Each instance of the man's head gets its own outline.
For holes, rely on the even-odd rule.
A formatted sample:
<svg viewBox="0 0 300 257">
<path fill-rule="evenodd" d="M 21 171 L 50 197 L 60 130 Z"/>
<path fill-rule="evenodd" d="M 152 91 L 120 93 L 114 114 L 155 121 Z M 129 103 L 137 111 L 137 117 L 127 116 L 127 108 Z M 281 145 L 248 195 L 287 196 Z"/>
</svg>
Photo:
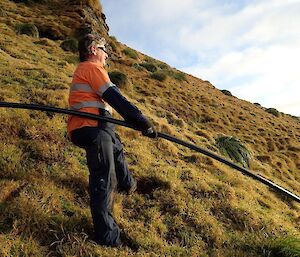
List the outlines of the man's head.
<svg viewBox="0 0 300 257">
<path fill-rule="evenodd" d="M 105 44 L 106 44 L 105 38 L 100 37 L 99 35 L 92 34 L 88 34 L 85 36 L 79 41 L 78 48 L 80 60 L 81 62 L 86 61 L 92 57 L 97 55 L 99 53 L 96 51 L 103 51 L 106 55 L 104 59 L 108 58 L 107 57 L 107 53 L 105 48 Z"/>
</svg>

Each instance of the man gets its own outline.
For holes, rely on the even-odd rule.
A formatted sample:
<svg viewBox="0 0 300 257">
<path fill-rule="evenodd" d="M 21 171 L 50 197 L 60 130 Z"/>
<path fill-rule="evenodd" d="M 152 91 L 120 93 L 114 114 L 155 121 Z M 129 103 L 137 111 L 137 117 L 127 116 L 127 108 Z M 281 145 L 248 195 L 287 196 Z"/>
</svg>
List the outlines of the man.
<svg viewBox="0 0 300 257">
<path fill-rule="evenodd" d="M 95 235 L 95 241 L 101 245 L 112 246 L 118 246 L 121 244 L 120 237 L 120 230 L 113 217 L 112 209 L 113 192 L 116 186 L 120 192 L 128 192 L 132 191 L 136 188 L 136 183 L 127 167 L 124 157 L 122 145 L 119 138 L 115 133 L 113 124 L 89 119 L 76 116 L 70 116 L 68 122 L 68 129 L 72 142 L 76 145 L 85 149 L 89 174 L 90 207 L 94 225 Z M 121 94 L 117 87 L 111 82 L 107 73 L 104 68 L 108 55 L 105 46 L 105 39 L 93 34 L 88 34 L 80 40 L 78 48 L 80 57 L 80 62 L 74 73 L 69 98 L 69 104 L 71 109 L 79 111 L 111 117 L 113 107 L 125 120 L 133 125 L 138 129 L 146 136 L 154 138 L 158 135 L 153 126 L 143 114 Z"/>
</svg>

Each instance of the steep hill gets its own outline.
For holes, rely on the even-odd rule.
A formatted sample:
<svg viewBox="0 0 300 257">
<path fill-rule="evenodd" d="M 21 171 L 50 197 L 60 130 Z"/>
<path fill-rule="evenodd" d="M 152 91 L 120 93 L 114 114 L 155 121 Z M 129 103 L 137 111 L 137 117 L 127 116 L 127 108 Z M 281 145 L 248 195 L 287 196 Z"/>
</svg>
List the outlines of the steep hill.
<svg viewBox="0 0 300 257">
<path fill-rule="evenodd" d="M 130 197 L 117 193 L 114 210 L 116 219 L 128 237 L 127 246 L 116 249 L 97 246 L 90 241 L 92 226 L 87 188 L 88 174 L 83 151 L 73 146 L 66 137 L 66 117 L 56 114 L 22 110 L 0 109 L 0 148 L 0 256 L 231 256 L 300 256 L 300 214 L 300 205 L 277 194 L 258 182 L 207 157 L 161 139 L 153 140 L 143 137 L 137 132 L 119 127 L 118 131 L 124 143 L 128 163 L 138 182 L 138 190 Z M 119 84 L 123 93 L 151 119 L 159 130 L 213 151 L 221 155 L 217 143 L 221 136 L 233 137 L 241 142 L 250 153 L 249 168 L 300 196 L 300 122 L 298 118 L 242 100 L 216 89 L 211 83 L 181 72 L 164 63 L 131 49 L 110 36 L 102 9 L 97 0 L 14 0 L 2 0 L 0 6 L 0 100 L 9 102 L 36 103 L 66 108 L 70 81 L 78 60 L 76 52 L 76 38 L 86 31 L 95 30 L 106 38 L 110 45 L 111 57 L 108 68 L 112 80 Z"/>
</svg>

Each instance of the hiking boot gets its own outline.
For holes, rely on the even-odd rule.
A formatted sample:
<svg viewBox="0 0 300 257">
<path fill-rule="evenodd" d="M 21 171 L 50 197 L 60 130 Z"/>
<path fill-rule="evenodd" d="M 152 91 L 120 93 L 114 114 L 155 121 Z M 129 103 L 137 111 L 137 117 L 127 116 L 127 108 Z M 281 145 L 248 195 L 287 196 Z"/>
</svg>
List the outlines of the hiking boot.
<svg viewBox="0 0 300 257">
<path fill-rule="evenodd" d="M 118 241 L 112 244 L 108 244 L 103 242 L 103 241 L 99 239 L 94 236 L 94 237 L 90 239 L 92 243 L 96 244 L 97 245 L 108 247 L 113 247 L 120 248 L 124 247 L 124 245 L 122 241 L 120 240 L 122 239 L 118 239 Z"/>
</svg>

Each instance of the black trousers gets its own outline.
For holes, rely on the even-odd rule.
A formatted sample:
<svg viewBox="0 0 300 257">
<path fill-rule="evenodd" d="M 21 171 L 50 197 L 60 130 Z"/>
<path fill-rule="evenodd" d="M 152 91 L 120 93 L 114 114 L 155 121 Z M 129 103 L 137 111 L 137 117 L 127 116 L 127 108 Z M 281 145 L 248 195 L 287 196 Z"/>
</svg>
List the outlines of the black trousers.
<svg viewBox="0 0 300 257">
<path fill-rule="evenodd" d="M 102 122 L 102 125 L 98 127 L 84 127 L 73 131 L 71 137 L 72 142 L 76 145 L 85 149 L 89 174 L 90 207 L 94 225 L 95 237 L 95 241 L 100 244 L 110 246 L 116 246 L 120 245 L 120 230 L 113 217 L 112 211 L 113 199 L 113 193 L 116 188 L 120 191 L 126 191 L 130 189 L 133 183 L 133 179 L 127 165 L 124 157 L 123 148 L 120 138 L 116 135 L 112 126 Z"/>
</svg>

